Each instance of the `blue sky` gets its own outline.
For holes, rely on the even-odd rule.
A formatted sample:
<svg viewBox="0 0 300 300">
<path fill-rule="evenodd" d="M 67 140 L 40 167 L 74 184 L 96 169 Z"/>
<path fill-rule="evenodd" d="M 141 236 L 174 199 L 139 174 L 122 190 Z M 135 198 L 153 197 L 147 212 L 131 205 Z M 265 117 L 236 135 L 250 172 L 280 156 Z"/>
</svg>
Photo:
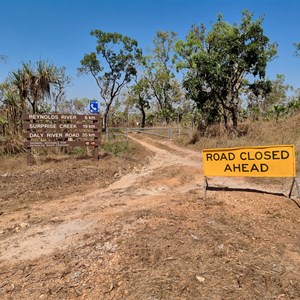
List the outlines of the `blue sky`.
<svg viewBox="0 0 300 300">
<path fill-rule="evenodd" d="M 203 23 L 208 27 L 215 22 L 218 13 L 222 13 L 226 21 L 232 23 L 241 21 L 241 10 L 247 9 L 254 13 L 255 18 L 265 15 L 263 26 L 266 34 L 272 42 L 278 42 L 278 57 L 269 64 L 267 74 L 268 79 L 275 79 L 277 74 L 285 74 L 286 82 L 296 88 L 300 88 L 300 58 L 295 57 L 293 43 L 300 42 L 300 20 L 299 16 L 300 6 L 300 0 L 113 0 L 0 0 L 0 54 L 8 56 L 7 62 L 0 61 L 0 82 L 4 80 L 10 72 L 18 69 L 22 62 L 42 60 L 47 60 L 58 66 L 65 66 L 67 75 L 72 76 L 73 84 L 67 91 L 67 98 L 83 97 L 94 98 L 100 100 L 98 89 L 92 78 L 87 76 L 83 77 L 77 77 L 77 69 L 84 54 L 95 50 L 96 42 L 95 38 L 90 36 L 90 31 L 96 29 L 111 32 L 118 32 L 136 39 L 142 48 L 152 47 L 152 41 L 157 30 L 172 31 L 177 33 L 180 38 L 184 38 L 193 23 L 197 24 Z"/>
</svg>

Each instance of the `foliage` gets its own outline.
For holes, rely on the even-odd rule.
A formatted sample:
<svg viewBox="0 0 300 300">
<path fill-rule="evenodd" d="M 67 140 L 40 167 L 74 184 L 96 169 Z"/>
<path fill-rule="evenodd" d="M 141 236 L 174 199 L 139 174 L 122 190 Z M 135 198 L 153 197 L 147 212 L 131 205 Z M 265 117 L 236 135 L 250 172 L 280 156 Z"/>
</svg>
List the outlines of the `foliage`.
<svg viewBox="0 0 300 300">
<path fill-rule="evenodd" d="M 295 52 L 297 57 L 300 57 L 300 43 L 294 43 L 295 49 L 296 49 Z"/>
<path fill-rule="evenodd" d="M 0 119 L 1 117 L 1 123 L 2 127 L 0 132 L 4 135 L 14 134 L 20 131 L 20 126 L 22 110 L 21 111 L 20 99 L 19 95 L 15 92 L 14 87 L 7 81 L 0 85 L 1 95 L 0 110 L 1 114 Z"/>
<path fill-rule="evenodd" d="M 50 98 L 51 94 L 51 86 L 58 83 L 60 79 L 59 70 L 56 66 L 45 61 L 37 61 L 36 64 L 32 64 L 31 62 L 22 64 L 22 69 L 18 69 L 16 72 L 12 72 L 8 80 L 11 86 L 15 89 L 18 94 L 20 99 L 21 109 L 24 113 L 28 109 L 26 104 L 29 103 L 31 107 L 31 113 L 40 113 L 48 109 L 44 102 L 46 98 Z"/>
<path fill-rule="evenodd" d="M 128 120 L 128 104 L 125 99 L 125 95 L 123 94 L 116 98 L 114 105 L 112 105 L 110 110 L 109 117 L 109 126 L 116 127 L 123 127 L 127 126 Z"/>
<path fill-rule="evenodd" d="M 95 30 L 90 33 L 91 35 L 97 38 L 97 42 L 96 51 L 89 54 L 85 54 L 84 58 L 81 61 L 81 67 L 78 69 L 80 74 L 91 74 L 94 78 L 98 87 L 99 87 L 101 96 L 105 102 L 104 123 L 104 131 L 108 121 L 108 113 L 113 102 L 120 93 L 124 86 L 126 86 L 137 73 L 135 66 L 137 59 L 141 56 L 141 51 L 138 47 L 137 41 L 127 36 L 124 36 L 118 33 L 110 33 L 99 30 Z M 102 60 L 97 59 L 99 55 Z"/>
<path fill-rule="evenodd" d="M 182 94 L 179 83 L 178 83 L 172 70 L 173 66 L 172 55 L 174 46 L 177 36 L 175 32 L 170 32 L 158 31 L 153 41 L 154 45 L 153 54 L 145 58 L 145 65 L 146 69 L 145 76 L 148 79 L 151 95 L 157 102 L 158 106 L 158 112 L 162 119 L 168 124 L 172 118 L 174 109 L 174 104 L 180 102 Z"/>
<path fill-rule="evenodd" d="M 183 84 L 189 97 L 196 102 L 198 107 L 205 113 L 211 114 L 210 118 L 214 119 L 222 115 L 226 129 L 229 128 L 229 120 L 231 119 L 234 131 L 237 129 L 238 121 L 238 114 L 240 107 L 240 98 L 243 90 L 249 86 L 249 81 L 250 75 L 264 81 L 267 63 L 276 55 L 276 45 L 269 43 L 269 38 L 264 35 L 262 26 L 263 18 L 252 20 L 253 15 L 249 11 L 244 11 L 240 25 L 236 24 L 231 25 L 224 21 L 222 15 L 219 15 L 217 21 L 208 33 L 203 25 L 198 26 L 193 25 L 185 41 L 178 41 L 176 44 L 176 49 L 179 61 L 177 64 L 178 69 L 186 69 L 187 72 L 184 77 Z"/>
<path fill-rule="evenodd" d="M 58 79 L 57 81 L 53 83 L 53 88 L 54 88 L 51 94 L 51 96 L 53 104 L 53 110 L 56 114 L 58 111 L 59 106 L 65 99 L 66 101 L 65 96 L 66 88 L 71 85 L 71 81 L 72 81 L 71 77 L 67 76 L 65 73 L 65 67 L 62 67 L 57 69 L 57 73 Z"/>
<path fill-rule="evenodd" d="M 65 100 L 60 102 L 57 107 L 57 111 L 61 113 L 80 114 L 88 114 L 88 107 L 90 100 L 87 98 L 73 98 L 75 99 Z"/>
<path fill-rule="evenodd" d="M 258 119 L 261 114 L 262 116 L 262 112 L 267 112 L 270 107 L 272 101 L 268 101 L 268 95 L 272 92 L 273 84 L 274 83 L 269 80 L 258 80 L 253 83 L 249 85 L 249 89 L 246 92 L 247 96 L 248 104 L 247 110 L 249 115 L 253 119 L 259 120 Z M 244 115 L 246 115 L 246 112 L 244 112 Z"/>
<path fill-rule="evenodd" d="M 59 87 L 61 94 L 63 94 L 65 85 L 62 83 L 65 77 L 65 68 L 57 68 L 56 66 L 45 61 L 39 61 L 34 64 L 30 62 L 28 63 L 22 63 L 22 67 L 16 71 L 11 72 L 5 82 L 0 85 L 0 132 L 5 138 L 5 148 L 10 152 L 15 152 L 21 149 L 18 144 L 23 140 L 21 135 L 22 125 L 22 114 L 27 112 L 36 113 L 43 113 L 51 111 L 51 105 L 49 101 L 51 100 L 51 91 Z"/>
<path fill-rule="evenodd" d="M 288 99 L 287 94 L 288 91 L 292 90 L 292 87 L 284 82 L 286 77 L 282 74 L 277 74 L 277 75 L 276 79 L 271 82 L 272 86 L 271 90 L 266 96 L 264 105 L 263 110 L 266 111 L 275 105 L 282 105 L 287 104 Z"/>
<path fill-rule="evenodd" d="M 271 44 L 262 27 L 263 18 L 254 19 L 250 12 L 244 10 L 240 24 L 228 24 L 221 14 L 209 30 L 203 24 L 193 25 L 184 40 L 177 41 L 176 32 L 159 31 L 155 34 L 151 51 L 148 56 L 143 56 L 136 40 L 122 34 L 93 30 L 90 35 L 97 39 L 95 51 L 84 55 L 78 74 L 91 74 L 99 89 L 100 95 L 103 100 L 104 122 L 104 130 L 108 123 L 112 126 L 141 125 L 141 127 L 174 122 L 198 128 L 197 136 L 207 136 L 214 127 L 224 131 L 219 124 L 224 123 L 226 129 L 238 134 L 238 122 L 246 122 L 249 117 L 253 120 L 266 119 L 273 119 L 277 121 L 300 110 L 300 98 L 298 89 L 292 96 L 292 87 L 285 83 L 285 76 L 280 74 L 273 80 L 266 80 L 266 65 L 276 56 L 276 44 Z M 21 112 L 43 113 L 52 111 L 62 113 L 84 114 L 88 112 L 89 99 L 67 99 L 65 90 L 71 83 L 71 78 L 66 75 L 64 67 L 59 68 L 45 61 L 23 63 L 20 69 L 10 73 L 9 78 L 0 85 L 0 136 L 17 135 L 22 127 Z M 182 82 L 178 81 L 181 76 L 175 76 L 175 66 L 184 73 Z M 300 58 L 300 43 L 294 43 L 295 53 Z M 0 55 L 0 62 L 7 60 L 6 56 Z"/>
<path fill-rule="evenodd" d="M 141 114 L 141 118 L 140 123 L 142 128 L 146 127 L 145 126 L 146 120 L 146 110 L 151 108 L 150 107 L 150 101 L 151 97 L 149 89 L 150 87 L 149 81 L 144 77 L 142 77 L 131 87 L 127 100 L 128 105 L 138 109 L 139 110 Z"/>
<path fill-rule="evenodd" d="M 18 154 L 22 152 L 24 152 L 23 141 L 22 143 L 22 138 L 21 136 L 17 134 L 18 135 L 8 135 L 4 137 L 2 141 L 0 140 L 1 143 L 0 148 L 0 155 L 11 155 Z"/>
<path fill-rule="evenodd" d="M 296 96 L 288 97 L 288 93 L 294 89 L 289 85 L 284 83 L 286 77 L 282 74 L 277 74 L 276 79 L 271 81 L 271 80 L 260 82 L 256 82 L 250 86 L 248 93 L 248 113 L 253 119 L 257 120 L 261 117 L 275 117 L 278 121 L 278 118 L 287 114 L 296 109 L 296 105 L 297 101 L 295 100 Z"/>
</svg>

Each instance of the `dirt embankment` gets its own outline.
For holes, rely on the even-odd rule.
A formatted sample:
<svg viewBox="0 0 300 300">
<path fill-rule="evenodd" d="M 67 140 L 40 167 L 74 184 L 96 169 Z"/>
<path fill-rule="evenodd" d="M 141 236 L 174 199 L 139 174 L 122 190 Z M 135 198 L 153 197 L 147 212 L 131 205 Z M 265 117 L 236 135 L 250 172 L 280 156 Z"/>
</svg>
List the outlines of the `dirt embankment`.
<svg viewBox="0 0 300 300">
<path fill-rule="evenodd" d="M 296 203 L 283 196 L 265 193 L 221 190 L 209 192 L 204 200 L 200 153 L 176 147 L 169 142 L 156 141 L 138 136 L 132 136 L 134 140 L 145 148 L 127 159 L 107 157 L 96 164 L 87 160 L 47 162 L 28 170 L 22 168 L 21 163 L 12 170 L 2 165 L 0 180 L 1 187 L 0 194 L 0 299 L 167 299 L 300 299 L 300 237 L 299 224 L 300 210 Z M 227 179 L 210 183 L 235 187 L 254 187 L 254 182 L 237 179 L 231 181 Z M 274 182 L 255 182 L 255 188 L 262 191 L 277 187 Z"/>
</svg>

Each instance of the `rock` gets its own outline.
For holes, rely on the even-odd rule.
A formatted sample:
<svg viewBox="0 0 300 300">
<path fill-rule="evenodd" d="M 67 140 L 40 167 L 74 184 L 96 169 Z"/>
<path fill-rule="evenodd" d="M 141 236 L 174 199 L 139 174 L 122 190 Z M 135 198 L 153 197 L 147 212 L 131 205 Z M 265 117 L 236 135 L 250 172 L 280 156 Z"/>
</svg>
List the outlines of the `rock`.
<svg viewBox="0 0 300 300">
<path fill-rule="evenodd" d="M 111 243 L 108 242 L 104 244 L 103 249 L 103 250 L 108 252 L 110 253 L 114 253 L 116 250 L 116 245 L 111 244 Z"/>
<path fill-rule="evenodd" d="M 21 228 L 25 228 L 29 227 L 29 224 L 24 222 L 25 223 L 20 223 L 19 226 Z"/>
<path fill-rule="evenodd" d="M 113 176 L 115 178 L 121 177 L 120 176 L 120 175 L 117 171 Z"/>
<path fill-rule="evenodd" d="M 195 276 L 198 282 L 203 283 L 204 283 L 205 279 L 204 277 L 198 276 L 197 275 Z"/>
<path fill-rule="evenodd" d="M 220 244 L 219 246 L 218 244 L 218 249 L 220 250 L 224 249 L 224 244 Z"/>
<path fill-rule="evenodd" d="M 191 237 L 195 240 L 199 240 L 198 236 L 191 234 Z"/>
</svg>

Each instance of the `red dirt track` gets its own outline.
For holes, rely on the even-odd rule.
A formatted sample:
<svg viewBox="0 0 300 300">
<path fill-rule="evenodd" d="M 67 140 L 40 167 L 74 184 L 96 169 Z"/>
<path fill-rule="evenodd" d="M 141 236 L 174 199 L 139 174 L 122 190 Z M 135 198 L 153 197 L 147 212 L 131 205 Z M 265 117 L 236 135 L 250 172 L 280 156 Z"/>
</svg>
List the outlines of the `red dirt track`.
<svg viewBox="0 0 300 300">
<path fill-rule="evenodd" d="M 208 190 L 206 200 L 204 194 L 200 152 L 180 148 L 168 141 L 155 141 L 137 134 L 131 137 L 133 142 L 140 144 L 142 150 L 124 158 L 105 157 L 96 163 L 89 160 L 50 160 L 27 169 L 21 161 L 13 168 L 9 168 L 8 162 L 0 168 L 0 299 L 69 299 L 138 300 L 261 299 L 300 299 L 300 210 L 298 202 L 273 192 L 288 192 L 290 181 L 248 180 L 241 178 L 231 178 L 209 179 L 209 184 L 216 187 L 229 186 L 230 190 Z M 254 189 L 258 191 L 242 191 L 237 188 Z"/>
</svg>

